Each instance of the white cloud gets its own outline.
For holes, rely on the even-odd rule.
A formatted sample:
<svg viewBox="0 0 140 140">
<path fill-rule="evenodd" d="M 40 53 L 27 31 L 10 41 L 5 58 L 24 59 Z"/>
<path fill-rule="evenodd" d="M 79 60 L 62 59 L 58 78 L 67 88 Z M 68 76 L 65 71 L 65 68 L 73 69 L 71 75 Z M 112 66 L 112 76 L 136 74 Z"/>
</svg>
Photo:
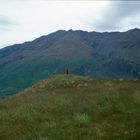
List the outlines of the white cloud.
<svg viewBox="0 0 140 140">
<path fill-rule="evenodd" d="M 60 29 L 68 30 L 69 29 L 78 29 L 87 30 L 91 31 L 93 28 L 91 25 L 91 20 L 97 20 L 99 17 L 101 10 L 106 6 L 108 2 L 86 1 L 59 1 L 31 0 L 27 1 L 15 0 L 7 1 L 9 0 L 0 0 L 0 12 L 4 15 L 9 17 L 20 24 L 16 25 L 18 26 L 8 26 L 8 25 L 4 28 L 8 28 L 10 30 L 5 31 L 0 28 L 0 46 L 7 44 L 22 42 L 29 40 L 31 40 L 42 35 L 45 35 Z"/>
<path fill-rule="evenodd" d="M 114 1 L 109 3 L 107 10 L 106 8 L 104 12 L 103 11 L 102 18 L 98 21 L 97 21 L 94 23 L 96 30 L 105 31 L 119 30 L 123 31 L 127 30 L 131 28 L 140 28 L 140 24 L 137 24 L 140 19 L 140 1 Z"/>
<path fill-rule="evenodd" d="M 74 30 L 78 29 L 90 31 L 96 30 L 97 31 L 102 31 L 123 30 L 135 27 L 138 24 L 140 28 L 140 18 L 138 13 L 136 17 L 137 12 L 140 7 L 135 5 L 131 6 L 129 5 L 129 9 L 127 3 L 122 2 L 123 3 L 121 8 L 119 8 L 121 1 L 119 4 L 114 4 L 117 2 L 105 1 L 57 1 L 35 0 L 0 0 L 0 47 L 3 47 L 7 45 L 16 43 L 20 43 L 34 39 L 42 35 L 45 35 L 60 29 L 68 30 L 73 28 Z M 125 14 L 122 13 L 125 8 Z M 136 10 L 133 9 L 136 8 Z M 116 21 L 119 20 L 119 22 Z"/>
</svg>

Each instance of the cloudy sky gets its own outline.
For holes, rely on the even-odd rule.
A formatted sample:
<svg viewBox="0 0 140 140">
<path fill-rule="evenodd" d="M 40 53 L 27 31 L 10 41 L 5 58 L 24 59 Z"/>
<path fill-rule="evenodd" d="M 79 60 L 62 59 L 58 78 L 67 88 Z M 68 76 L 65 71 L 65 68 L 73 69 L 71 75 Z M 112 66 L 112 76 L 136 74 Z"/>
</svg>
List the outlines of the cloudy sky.
<svg viewBox="0 0 140 140">
<path fill-rule="evenodd" d="M 89 31 L 97 31 L 101 32 L 108 31 L 124 31 L 128 30 L 132 28 L 140 28 L 140 2 L 138 1 L 80 1 L 63 1 L 31 0 L 0 0 L 0 48 L 13 44 L 17 43 L 21 43 L 27 41 L 32 40 L 42 35 L 46 35 L 57 30 L 61 29 L 68 30 L 70 29 L 77 30 L 79 29 Z"/>
</svg>

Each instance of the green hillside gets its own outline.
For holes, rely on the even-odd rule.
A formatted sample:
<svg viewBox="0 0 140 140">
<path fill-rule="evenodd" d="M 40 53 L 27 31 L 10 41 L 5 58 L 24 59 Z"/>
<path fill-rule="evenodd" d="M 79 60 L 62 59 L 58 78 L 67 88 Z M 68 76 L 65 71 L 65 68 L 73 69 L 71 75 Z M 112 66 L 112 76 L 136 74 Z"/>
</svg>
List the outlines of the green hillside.
<svg viewBox="0 0 140 140">
<path fill-rule="evenodd" d="M 140 131 L 140 80 L 135 79 L 131 80 L 125 80 L 121 79 L 117 80 L 105 80 L 93 79 L 89 77 L 85 77 L 70 75 L 57 75 L 59 76 L 54 76 L 46 80 L 41 81 L 21 93 L 3 100 L 0 100 L 0 140 L 139 140 L 140 136 L 139 129 Z"/>
<path fill-rule="evenodd" d="M 21 44 L 17 44 L 0 49 L 0 98 L 4 98 L 10 95 L 15 94 L 34 84 L 40 80 L 48 77 L 55 74 L 62 74 L 65 68 L 68 67 L 72 74 L 102 78 L 140 78 L 140 29 L 134 29 L 124 32 L 107 32 L 103 33 L 93 32 L 89 32 L 78 30 L 75 31 L 71 30 L 67 31 L 61 30 L 45 36 L 41 36 L 41 37 L 29 42 L 26 42 Z"/>
</svg>

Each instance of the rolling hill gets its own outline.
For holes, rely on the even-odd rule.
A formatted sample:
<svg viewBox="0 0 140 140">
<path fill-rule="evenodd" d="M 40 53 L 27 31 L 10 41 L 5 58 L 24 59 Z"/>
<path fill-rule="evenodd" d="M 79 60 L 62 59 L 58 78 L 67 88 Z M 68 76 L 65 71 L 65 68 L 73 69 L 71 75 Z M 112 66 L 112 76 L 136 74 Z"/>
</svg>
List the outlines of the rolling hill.
<svg viewBox="0 0 140 140">
<path fill-rule="evenodd" d="M 74 74 L 92 76 L 100 78 L 140 78 L 140 29 L 134 29 L 124 32 L 106 32 L 102 33 L 94 32 L 88 32 L 79 30 L 75 31 L 71 30 L 68 31 L 60 30 L 48 35 L 40 37 L 32 41 L 21 44 L 17 44 L 10 46 L 4 48 L 0 50 L 0 97 L 2 98 L 19 92 L 32 85 L 38 81 L 42 79 L 46 78 L 54 74 L 58 74 L 63 73 L 65 68 L 69 68 L 70 72 Z"/>
<path fill-rule="evenodd" d="M 1 100 L 0 101 L 0 139 L 3 140 L 59 140 L 119 140 L 117 139 L 126 140 L 139 140 L 140 136 L 139 129 L 140 131 L 140 80 L 133 79 L 129 80 L 109 80 L 93 79 L 89 77 L 70 75 L 58 75 L 50 78 L 39 81 L 38 83 L 18 94 L 14 96 Z"/>
</svg>

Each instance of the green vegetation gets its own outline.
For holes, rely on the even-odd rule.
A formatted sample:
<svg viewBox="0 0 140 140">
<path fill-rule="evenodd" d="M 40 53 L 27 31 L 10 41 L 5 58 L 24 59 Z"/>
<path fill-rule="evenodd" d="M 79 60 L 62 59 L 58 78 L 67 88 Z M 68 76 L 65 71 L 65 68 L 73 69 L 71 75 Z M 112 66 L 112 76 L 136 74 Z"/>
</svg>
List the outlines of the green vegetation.
<svg viewBox="0 0 140 140">
<path fill-rule="evenodd" d="M 93 32 L 88 32 L 80 30 L 73 31 L 73 30 L 66 31 L 62 30 L 57 31 L 53 33 L 36 39 L 32 41 L 20 44 L 16 44 L 2 49 L 0 49 L 0 98 L 5 98 L 12 95 L 16 94 L 20 92 L 41 80 L 49 77 L 55 74 L 60 74 L 64 73 L 64 70 L 67 66 L 72 74 L 102 78 L 140 78 L 140 29 L 134 29 L 124 32 L 107 32 L 103 33 Z"/>
<path fill-rule="evenodd" d="M 35 85 L 21 93 L 3 100 L 0 100 L 0 140 L 139 140 L 140 136 L 139 129 L 140 131 L 140 80 L 106 80 L 92 79 L 87 77 L 83 77 L 70 75 L 59 75 L 39 82 Z"/>
</svg>

